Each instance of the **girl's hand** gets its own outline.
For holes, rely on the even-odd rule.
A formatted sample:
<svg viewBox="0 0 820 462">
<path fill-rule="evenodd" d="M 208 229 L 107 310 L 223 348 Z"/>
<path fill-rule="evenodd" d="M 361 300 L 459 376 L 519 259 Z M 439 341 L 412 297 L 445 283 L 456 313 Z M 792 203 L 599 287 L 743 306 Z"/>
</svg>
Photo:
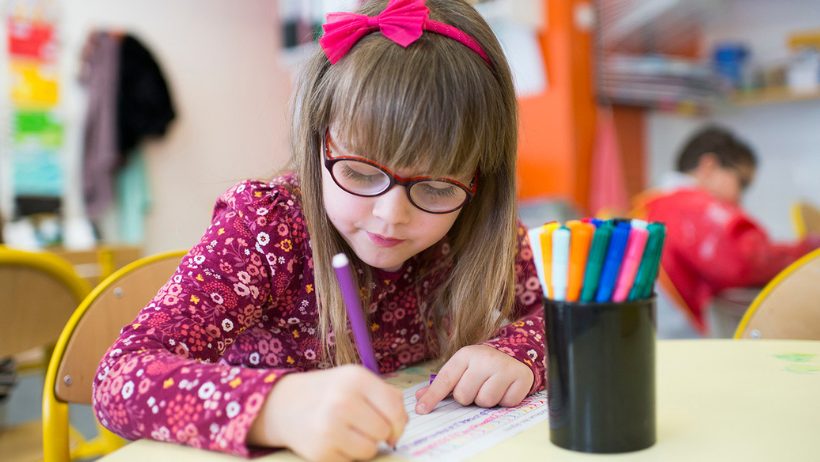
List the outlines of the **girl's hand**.
<svg viewBox="0 0 820 462">
<path fill-rule="evenodd" d="M 498 405 L 508 407 L 517 405 L 525 398 L 533 384 L 534 378 L 531 370 L 524 364 L 506 354 L 486 345 L 473 345 L 462 348 L 445 363 L 430 386 L 419 389 L 416 393 L 417 402 L 415 411 L 419 414 L 426 414 L 432 411 L 440 401 L 452 393 L 454 400 L 463 405 L 475 404 L 482 407 L 492 407 Z"/>
<path fill-rule="evenodd" d="M 327 370 L 290 374 L 282 377 L 272 390 L 260 414 L 252 426 L 248 439 L 248 443 L 276 447 L 287 447 L 306 459 L 320 461 L 345 461 L 370 459 L 377 455 L 379 442 L 385 441 L 394 447 L 403 431 L 408 418 L 404 408 L 403 393 L 363 367 L 356 365 L 348 365 Z"/>
</svg>

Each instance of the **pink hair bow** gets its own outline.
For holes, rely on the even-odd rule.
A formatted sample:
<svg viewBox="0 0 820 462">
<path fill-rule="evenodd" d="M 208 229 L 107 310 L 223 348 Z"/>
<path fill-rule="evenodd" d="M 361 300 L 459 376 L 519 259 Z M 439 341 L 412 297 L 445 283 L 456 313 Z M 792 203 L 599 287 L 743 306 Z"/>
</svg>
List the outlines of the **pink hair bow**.
<svg viewBox="0 0 820 462">
<path fill-rule="evenodd" d="M 480 55 L 489 66 L 490 62 L 485 52 L 472 37 L 452 26 L 429 19 L 429 11 L 423 0 L 391 0 L 381 13 L 373 17 L 352 13 L 331 13 L 327 15 L 327 22 L 323 26 L 324 33 L 319 42 L 330 62 L 335 65 L 362 37 L 379 30 L 384 36 L 405 48 L 420 38 L 425 29 L 426 30 L 447 36 L 465 45 Z"/>
<path fill-rule="evenodd" d="M 384 10 L 377 16 L 373 17 L 351 13 L 330 13 L 327 17 L 327 23 L 323 25 L 324 35 L 319 41 L 331 63 L 335 64 L 341 58 L 364 36 L 378 30 L 386 37 L 405 48 L 420 38 L 423 32 L 423 23 L 430 13 L 423 1 L 413 0 L 396 0 L 390 2 Z"/>
</svg>

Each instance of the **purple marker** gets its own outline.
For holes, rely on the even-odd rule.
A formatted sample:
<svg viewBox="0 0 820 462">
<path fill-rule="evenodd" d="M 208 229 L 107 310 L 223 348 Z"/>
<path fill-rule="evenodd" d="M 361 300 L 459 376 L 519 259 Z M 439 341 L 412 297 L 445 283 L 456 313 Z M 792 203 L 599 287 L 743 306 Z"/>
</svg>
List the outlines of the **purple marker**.
<svg viewBox="0 0 820 462">
<path fill-rule="evenodd" d="M 333 256 L 332 263 L 340 287 L 343 300 L 350 322 L 356 346 L 363 365 L 376 374 L 380 373 L 377 362 L 375 358 L 367 327 L 364 320 L 360 299 L 358 295 L 356 283 L 355 285 L 348 258 L 343 252 Z"/>
</svg>

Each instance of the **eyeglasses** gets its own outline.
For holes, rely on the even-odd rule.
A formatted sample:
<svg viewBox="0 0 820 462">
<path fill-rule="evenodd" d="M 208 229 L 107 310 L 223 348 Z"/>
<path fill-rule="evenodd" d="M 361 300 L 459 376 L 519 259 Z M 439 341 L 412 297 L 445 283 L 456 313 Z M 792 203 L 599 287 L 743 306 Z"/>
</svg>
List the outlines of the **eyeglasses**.
<svg viewBox="0 0 820 462">
<path fill-rule="evenodd" d="M 461 208 L 469 202 L 477 191 L 478 172 L 476 172 L 469 186 L 451 178 L 436 178 L 421 176 L 407 178 L 396 175 L 389 169 L 375 162 L 360 157 L 350 156 L 332 156 L 330 130 L 326 130 L 323 139 L 324 164 L 336 184 L 342 189 L 351 194 L 363 197 L 374 197 L 384 194 L 397 184 L 405 187 L 408 199 L 416 207 L 428 213 L 439 214 L 451 213 Z"/>
</svg>

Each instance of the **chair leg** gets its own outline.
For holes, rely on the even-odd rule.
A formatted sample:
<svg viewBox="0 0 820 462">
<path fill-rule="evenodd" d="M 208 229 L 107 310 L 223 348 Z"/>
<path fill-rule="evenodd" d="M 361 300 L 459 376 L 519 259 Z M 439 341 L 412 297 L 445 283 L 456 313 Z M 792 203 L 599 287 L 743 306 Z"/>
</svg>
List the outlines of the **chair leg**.
<svg viewBox="0 0 820 462">
<path fill-rule="evenodd" d="M 97 422 L 98 435 L 94 438 L 80 443 L 75 449 L 71 451 L 71 460 L 103 456 L 125 445 L 128 442 L 110 431 Z"/>
<path fill-rule="evenodd" d="M 69 443 L 68 405 L 57 401 L 51 396 L 47 396 L 43 401 L 43 451 L 45 462 L 70 462 Z"/>
</svg>

